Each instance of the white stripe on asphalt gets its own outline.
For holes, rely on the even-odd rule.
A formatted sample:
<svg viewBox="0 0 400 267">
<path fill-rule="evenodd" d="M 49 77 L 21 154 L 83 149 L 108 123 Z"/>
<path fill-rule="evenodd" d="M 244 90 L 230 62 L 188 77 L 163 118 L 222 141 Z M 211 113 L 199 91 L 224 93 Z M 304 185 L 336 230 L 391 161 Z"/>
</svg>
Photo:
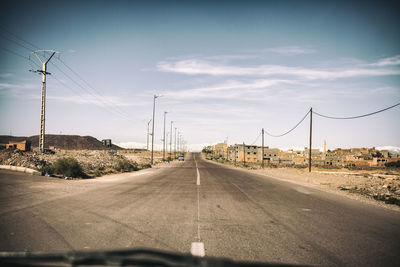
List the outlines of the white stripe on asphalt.
<svg viewBox="0 0 400 267">
<path fill-rule="evenodd" d="M 200 183 L 200 175 L 198 167 L 197 170 L 197 181 L 196 183 L 199 187 Z"/>
<path fill-rule="evenodd" d="M 204 243 L 200 242 L 192 242 L 191 247 L 191 254 L 194 256 L 204 257 L 205 256 Z"/>
<path fill-rule="evenodd" d="M 196 159 L 195 158 L 195 162 L 197 174 L 197 183 L 196 181 L 197 189 L 196 187 L 197 195 L 197 242 L 192 242 L 191 247 L 191 254 L 195 256 L 203 257 L 205 256 L 204 243 L 199 241 L 201 241 L 200 232 L 200 174 L 197 163 Z"/>
</svg>

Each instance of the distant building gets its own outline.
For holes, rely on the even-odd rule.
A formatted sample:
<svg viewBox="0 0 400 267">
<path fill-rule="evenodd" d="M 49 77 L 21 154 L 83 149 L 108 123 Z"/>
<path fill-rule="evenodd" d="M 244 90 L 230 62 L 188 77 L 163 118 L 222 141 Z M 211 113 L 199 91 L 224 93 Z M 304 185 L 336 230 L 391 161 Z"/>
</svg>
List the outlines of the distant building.
<svg viewBox="0 0 400 267">
<path fill-rule="evenodd" d="M 8 145 L 7 143 L 6 145 L 6 149 L 18 149 L 22 151 L 30 151 L 31 147 L 31 143 L 29 141 L 23 140 L 25 141 L 9 141 Z"/>
<path fill-rule="evenodd" d="M 264 147 L 264 160 L 266 163 L 270 163 L 279 161 L 280 151 L 279 149 L 275 148 Z M 260 163 L 262 160 L 262 147 L 258 147 L 257 150 L 258 159 L 257 159 Z"/>
<path fill-rule="evenodd" d="M 218 155 L 224 158 L 228 157 L 227 156 L 227 143 L 219 143 L 215 145 L 214 146 L 213 148 L 215 155 Z"/>
<path fill-rule="evenodd" d="M 255 163 L 258 162 L 258 158 L 257 154 L 258 150 L 258 147 L 253 145 L 237 144 L 233 145 L 228 148 L 228 160 L 232 161 L 241 162 Z"/>
<path fill-rule="evenodd" d="M 386 167 L 385 163 L 386 164 L 387 163 L 400 161 L 400 158 L 380 158 L 374 157 L 370 163 L 370 166 L 373 167 Z"/>
</svg>

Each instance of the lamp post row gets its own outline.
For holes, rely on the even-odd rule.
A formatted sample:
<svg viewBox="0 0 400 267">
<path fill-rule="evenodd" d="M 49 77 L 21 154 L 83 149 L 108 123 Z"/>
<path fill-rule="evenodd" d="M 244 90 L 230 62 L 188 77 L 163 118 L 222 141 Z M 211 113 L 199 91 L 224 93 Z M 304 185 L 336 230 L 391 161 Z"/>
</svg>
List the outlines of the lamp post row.
<svg viewBox="0 0 400 267">
<path fill-rule="evenodd" d="M 152 122 L 151 145 L 151 164 L 154 164 L 154 145 L 155 113 L 156 99 L 161 96 L 157 95 L 153 95 L 153 114 L 152 118 L 147 124 L 147 149 L 149 149 L 149 126 L 150 122 Z M 164 110 L 164 125 L 163 140 L 162 138 L 163 144 L 163 158 L 164 162 L 166 160 L 165 155 L 167 150 L 167 154 L 168 152 L 168 141 L 166 135 L 166 116 L 168 112 Z M 174 140 L 174 159 L 176 156 L 177 149 L 180 150 L 182 146 L 181 144 L 182 142 L 182 136 L 180 132 L 176 132 L 178 128 L 175 127 Z M 173 123 L 177 121 L 171 121 L 170 124 L 170 132 L 169 136 L 170 138 L 169 159 L 172 160 L 172 149 Z"/>
</svg>

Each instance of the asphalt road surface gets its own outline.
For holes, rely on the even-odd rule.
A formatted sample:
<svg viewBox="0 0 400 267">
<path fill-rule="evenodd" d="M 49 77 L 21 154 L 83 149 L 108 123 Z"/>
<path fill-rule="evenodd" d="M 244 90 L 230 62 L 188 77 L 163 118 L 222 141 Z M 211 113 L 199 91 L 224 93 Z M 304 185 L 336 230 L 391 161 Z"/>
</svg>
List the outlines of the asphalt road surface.
<svg viewBox="0 0 400 267">
<path fill-rule="evenodd" d="M 0 170 L 0 251 L 60 251 L 129 248 L 145 247 L 185 253 L 192 252 L 199 255 L 228 257 L 237 260 L 244 260 L 330 266 L 400 266 L 400 213 L 333 194 L 221 166 L 201 159 L 199 154 L 188 154 L 184 162 L 171 163 L 169 167 L 159 167 L 137 172 L 86 180 L 67 180 L 29 175 Z"/>
</svg>

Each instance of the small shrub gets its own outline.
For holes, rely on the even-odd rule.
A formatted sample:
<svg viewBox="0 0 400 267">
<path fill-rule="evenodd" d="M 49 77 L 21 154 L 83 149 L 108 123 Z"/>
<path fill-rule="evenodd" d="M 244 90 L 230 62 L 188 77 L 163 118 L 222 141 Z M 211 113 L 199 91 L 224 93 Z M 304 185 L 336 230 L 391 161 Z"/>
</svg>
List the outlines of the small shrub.
<svg viewBox="0 0 400 267">
<path fill-rule="evenodd" d="M 50 176 L 54 174 L 54 168 L 52 164 L 51 163 L 47 163 L 47 164 L 42 165 L 39 171 L 43 174 L 41 175 L 50 175 Z"/>
<path fill-rule="evenodd" d="M 54 171 L 56 174 L 60 174 L 66 177 L 83 177 L 84 175 L 82 168 L 76 159 L 69 157 L 63 157 L 65 158 L 60 158 L 55 161 L 53 165 Z"/>
<path fill-rule="evenodd" d="M 147 163 L 143 164 L 141 164 L 140 167 L 140 169 L 152 168 L 152 165 Z"/>
<path fill-rule="evenodd" d="M 120 172 L 124 172 L 135 171 L 139 170 L 138 165 L 136 162 L 132 162 L 128 160 L 118 160 L 114 165 L 114 169 Z"/>
</svg>

